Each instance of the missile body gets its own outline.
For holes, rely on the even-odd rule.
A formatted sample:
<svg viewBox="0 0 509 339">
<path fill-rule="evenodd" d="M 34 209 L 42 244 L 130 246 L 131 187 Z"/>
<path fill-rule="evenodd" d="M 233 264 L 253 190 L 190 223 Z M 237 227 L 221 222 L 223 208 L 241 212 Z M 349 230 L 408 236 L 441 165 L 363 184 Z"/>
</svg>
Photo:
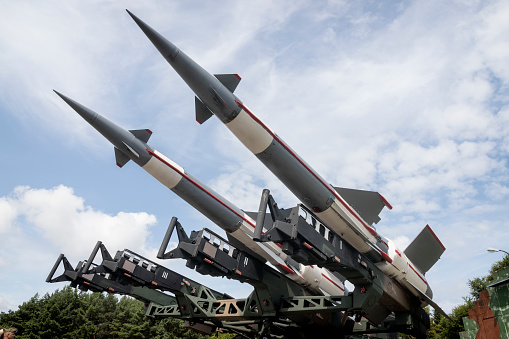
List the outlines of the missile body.
<svg viewBox="0 0 509 339">
<path fill-rule="evenodd" d="M 313 266 L 294 265 L 293 270 L 287 263 L 287 255 L 274 243 L 260 243 L 253 241 L 252 237 L 254 232 L 255 221 L 239 208 L 203 183 L 188 173 L 180 166 L 164 155 L 147 144 L 152 132 L 148 130 L 126 130 L 86 107 L 60 93 L 55 91 L 59 96 L 100 133 L 113 144 L 117 165 L 121 167 L 132 160 L 156 179 L 224 230 L 243 247 L 264 261 L 268 261 L 288 277 L 318 294 L 322 294 L 322 290 L 331 295 L 344 295 L 344 285 L 338 278 L 325 269 Z"/>
<path fill-rule="evenodd" d="M 410 261 L 403 251 L 398 250 L 391 240 L 381 237 L 371 225 L 337 190 L 329 184 L 310 166 L 264 123 L 247 108 L 247 106 L 232 93 L 241 79 L 236 75 L 213 75 L 209 73 L 174 45 L 134 15 L 128 11 L 130 15 L 167 61 L 183 79 L 196 95 L 196 119 L 201 124 L 213 114 L 270 170 L 288 187 L 301 202 L 314 211 L 321 220 L 345 240 L 375 263 L 383 272 L 401 283 L 417 296 L 424 295 L 432 299 L 432 292 L 422 271 Z M 393 208 L 380 194 L 377 199 L 386 207 Z M 436 238 L 439 247 L 445 249 Z"/>
</svg>

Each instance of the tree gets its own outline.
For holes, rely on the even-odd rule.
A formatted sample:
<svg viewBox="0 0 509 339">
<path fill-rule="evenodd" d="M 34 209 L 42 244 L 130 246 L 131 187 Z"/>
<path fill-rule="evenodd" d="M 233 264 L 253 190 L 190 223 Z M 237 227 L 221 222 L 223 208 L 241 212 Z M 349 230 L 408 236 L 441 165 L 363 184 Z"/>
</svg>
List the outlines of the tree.
<svg viewBox="0 0 509 339">
<path fill-rule="evenodd" d="M 113 294 L 94 293 L 86 294 L 86 303 L 85 301 L 86 308 L 85 315 L 87 332 L 91 334 L 91 337 L 97 339 L 110 338 L 111 324 L 115 316 L 115 311 L 118 300 Z"/>
<path fill-rule="evenodd" d="M 435 330 L 434 337 L 427 336 L 430 338 L 440 338 L 447 339 L 460 338 L 459 333 L 464 331 L 463 317 L 468 316 L 468 310 L 473 308 L 473 301 L 469 298 L 464 298 L 464 303 L 454 308 L 450 314 L 449 313 L 450 320 L 443 316 L 438 316 L 439 321 L 434 321 L 435 327 L 434 325 Z"/>
<path fill-rule="evenodd" d="M 27 302 L 23 303 L 16 312 L 2 313 L 0 316 L 0 326 L 16 326 L 20 332 L 19 338 L 73 338 L 82 337 L 83 329 L 83 325 L 85 321 L 83 306 L 83 292 L 79 292 L 71 287 L 67 287 L 59 291 L 57 291 L 51 295 L 47 294 L 40 299 L 37 294 Z"/>
<path fill-rule="evenodd" d="M 17 311 L 0 312 L 0 328 L 13 326 L 19 329 L 19 333 L 16 337 L 20 339 L 29 338 L 77 338 L 90 339 L 111 338 L 115 339 L 128 338 L 145 338 L 168 339 L 178 338 L 191 339 L 209 339 L 209 336 L 204 336 L 184 328 L 183 321 L 178 319 L 166 318 L 159 319 L 146 317 L 143 303 L 129 297 L 123 297 L 119 300 L 114 295 L 98 293 L 86 293 L 70 287 L 66 287 L 61 290 L 57 290 L 52 294 L 47 294 L 41 298 L 37 294 L 28 301 L 22 304 Z M 231 335 L 222 335 L 217 338 L 230 339 Z"/>
<path fill-rule="evenodd" d="M 140 338 L 140 339 L 148 337 L 150 330 L 150 324 L 149 319 L 145 316 L 143 304 L 139 301 L 138 301 L 126 296 L 122 297 L 115 310 L 115 316 L 111 324 L 111 337 L 124 339 L 135 338 Z"/>
<path fill-rule="evenodd" d="M 504 268 L 509 267 L 509 255 L 506 255 L 503 259 L 496 262 L 492 265 L 488 275 L 482 277 L 478 277 L 468 281 L 468 284 L 470 288 L 470 295 L 475 299 L 479 299 L 479 292 L 486 290 L 489 285 L 494 282 L 494 273 Z"/>
<path fill-rule="evenodd" d="M 192 339 L 201 338 L 204 337 L 194 332 L 188 330 L 184 328 L 184 324 L 182 320 L 171 318 L 167 318 L 156 321 L 153 331 L 154 339 L 174 339 L 181 338 Z"/>
<path fill-rule="evenodd" d="M 432 327 L 428 333 L 428 338 L 459 338 L 459 332 L 464 331 L 463 318 L 464 317 L 468 316 L 468 310 L 474 308 L 474 304 L 473 301 L 479 299 L 479 292 L 486 290 L 489 285 L 494 282 L 494 274 L 495 272 L 504 268 L 509 267 L 509 255 L 507 255 L 501 260 L 496 262 L 492 265 L 488 275 L 481 277 L 477 277 L 468 281 L 468 285 L 470 289 L 470 296 L 464 298 L 464 303 L 454 308 L 449 315 L 451 321 L 436 312 L 434 313 Z"/>
</svg>

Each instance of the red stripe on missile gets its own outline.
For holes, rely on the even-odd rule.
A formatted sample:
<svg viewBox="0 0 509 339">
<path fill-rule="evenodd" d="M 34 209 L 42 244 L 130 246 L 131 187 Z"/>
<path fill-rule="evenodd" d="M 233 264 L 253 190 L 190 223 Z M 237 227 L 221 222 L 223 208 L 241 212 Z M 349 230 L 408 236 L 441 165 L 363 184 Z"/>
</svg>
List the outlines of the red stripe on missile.
<svg viewBox="0 0 509 339">
<path fill-rule="evenodd" d="M 281 268 L 290 274 L 293 274 L 291 275 L 295 274 L 295 270 L 294 272 L 292 269 L 285 265 L 281 264 L 279 264 Z"/>
<path fill-rule="evenodd" d="M 439 239 L 434 232 L 430 227 L 429 225 L 426 225 L 426 227 L 430 232 L 442 248 L 445 252 L 446 248 L 445 247 Z"/>
<path fill-rule="evenodd" d="M 151 155 L 155 157 L 162 162 L 179 174 L 184 178 L 200 189 L 215 200 L 232 212 L 243 220 L 249 225 L 255 229 L 255 225 L 249 220 L 226 204 L 207 190 L 178 169 L 169 163 L 152 151 L 147 148 L 147 152 Z M 280 243 L 275 243 L 279 248 L 283 247 Z"/>
<path fill-rule="evenodd" d="M 340 286 L 331 279 L 322 273 L 321 275 L 330 282 L 344 292 L 346 290 Z"/>
<path fill-rule="evenodd" d="M 207 190 L 178 169 L 169 163 L 152 151 L 147 148 L 147 152 L 151 155 L 155 157 L 163 163 L 172 169 L 201 190 L 229 210 L 240 218 L 253 228 L 255 228 L 254 224 L 239 213 L 226 204 Z M 278 247 L 282 249 L 282 245 L 278 243 L 275 243 Z"/>
<path fill-rule="evenodd" d="M 315 172 L 301 159 L 274 133 L 255 115 L 241 102 L 235 98 L 235 101 L 238 106 L 245 110 L 248 115 L 254 120 L 264 129 L 281 145 L 303 166 L 333 194 L 342 204 L 373 236 L 377 236 L 377 232 L 373 228 L 366 224 L 364 220 L 356 213 L 347 204 L 340 195 Z"/>
<path fill-rule="evenodd" d="M 409 262 L 408 265 L 416 274 L 426 285 L 428 285 L 427 281 L 415 270 L 417 269 L 414 269 L 412 265 L 411 266 Z"/>
<path fill-rule="evenodd" d="M 389 263 L 392 263 L 392 259 L 385 253 L 386 252 L 380 251 L 381 254 L 384 260 L 385 260 Z"/>
<path fill-rule="evenodd" d="M 147 147 L 147 152 L 151 155 L 155 157 L 169 167 L 179 174 L 184 178 L 190 182 L 208 195 L 215 200 L 232 212 L 236 215 L 254 228 L 256 226 L 253 224 L 247 219 L 242 215 L 233 209 L 222 201 L 207 190 L 178 169 L 166 161 L 154 152 L 150 150 Z"/>
</svg>

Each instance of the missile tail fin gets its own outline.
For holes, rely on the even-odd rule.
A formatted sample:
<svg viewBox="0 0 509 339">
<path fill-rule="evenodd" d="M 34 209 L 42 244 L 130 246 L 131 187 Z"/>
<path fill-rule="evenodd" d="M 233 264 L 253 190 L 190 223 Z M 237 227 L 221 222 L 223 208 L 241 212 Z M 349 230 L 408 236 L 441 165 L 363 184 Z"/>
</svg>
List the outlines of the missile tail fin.
<svg viewBox="0 0 509 339">
<path fill-rule="evenodd" d="M 114 147 L 116 163 L 117 163 L 117 166 L 122 167 L 131 159 L 121 151 L 118 148 Z"/>
<path fill-rule="evenodd" d="M 405 278 L 403 278 L 408 285 L 410 285 L 415 292 L 420 295 L 421 299 L 425 301 L 428 305 L 432 306 L 435 310 L 448 319 L 451 320 L 451 319 L 447 313 L 437 304 L 428 296 L 424 293 L 423 293 L 409 281 Z"/>
<path fill-rule="evenodd" d="M 412 242 L 407 247 L 404 252 L 405 254 L 410 260 L 422 273 L 426 273 L 440 258 L 445 249 L 443 245 L 428 225 L 427 225 Z"/>
<path fill-rule="evenodd" d="M 212 116 L 212 112 L 196 97 L 195 98 L 195 104 L 196 120 L 199 124 L 203 124 L 206 121 Z"/>
<path fill-rule="evenodd" d="M 237 74 L 216 74 L 214 75 L 232 94 L 235 90 L 241 79 L 239 75 Z"/>
</svg>

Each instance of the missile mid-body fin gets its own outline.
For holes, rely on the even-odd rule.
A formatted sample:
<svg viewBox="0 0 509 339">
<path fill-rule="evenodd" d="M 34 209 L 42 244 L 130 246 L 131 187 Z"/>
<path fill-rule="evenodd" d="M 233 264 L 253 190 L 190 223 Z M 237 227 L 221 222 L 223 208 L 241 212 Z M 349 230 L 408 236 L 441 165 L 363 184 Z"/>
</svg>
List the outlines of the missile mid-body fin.
<svg viewBox="0 0 509 339">
<path fill-rule="evenodd" d="M 202 124 L 210 118 L 213 114 L 209 108 L 205 105 L 202 102 L 198 97 L 195 97 L 195 105 L 196 121 L 200 124 Z M 239 83 L 241 79 L 237 74 L 216 74 L 215 76 L 229 91 L 233 93 Z M 214 97 L 218 98 L 219 102 L 225 104 L 224 100 L 220 97 L 218 93 L 217 94 L 212 87 L 212 91 L 214 92 Z"/>
<path fill-rule="evenodd" d="M 233 93 L 238 85 L 241 79 L 239 75 L 237 74 L 215 74 L 214 76 L 231 92 Z"/>
<path fill-rule="evenodd" d="M 133 134 L 137 139 L 139 139 L 144 142 L 147 143 L 150 138 L 153 132 L 148 129 L 140 129 L 138 130 L 129 130 L 129 132 Z"/>
<path fill-rule="evenodd" d="M 411 262 L 424 274 L 438 261 L 445 250 L 444 246 L 429 226 L 430 225 L 426 225 L 416 238 L 408 245 L 404 252 Z"/>
<path fill-rule="evenodd" d="M 134 135 L 134 137 L 146 143 L 147 143 L 152 133 L 149 129 L 141 129 L 139 130 L 129 130 L 130 133 Z M 130 160 L 129 156 L 127 155 L 116 147 L 114 147 L 115 155 L 117 166 L 122 167 Z M 125 147 L 134 155 L 138 158 L 140 157 L 139 153 L 135 151 L 132 147 L 125 142 L 122 142 Z"/>
<path fill-rule="evenodd" d="M 210 118 L 213 114 L 200 100 L 199 98 L 195 97 L 195 107 L 196 121 L 200 124 L 202 124 Z"/>
<path fill-rule="evenodd" d="M 116 147 L 114 147 L 115 157 L 117 166 L 121 168 L 131 159 Z"/>
</svg>

